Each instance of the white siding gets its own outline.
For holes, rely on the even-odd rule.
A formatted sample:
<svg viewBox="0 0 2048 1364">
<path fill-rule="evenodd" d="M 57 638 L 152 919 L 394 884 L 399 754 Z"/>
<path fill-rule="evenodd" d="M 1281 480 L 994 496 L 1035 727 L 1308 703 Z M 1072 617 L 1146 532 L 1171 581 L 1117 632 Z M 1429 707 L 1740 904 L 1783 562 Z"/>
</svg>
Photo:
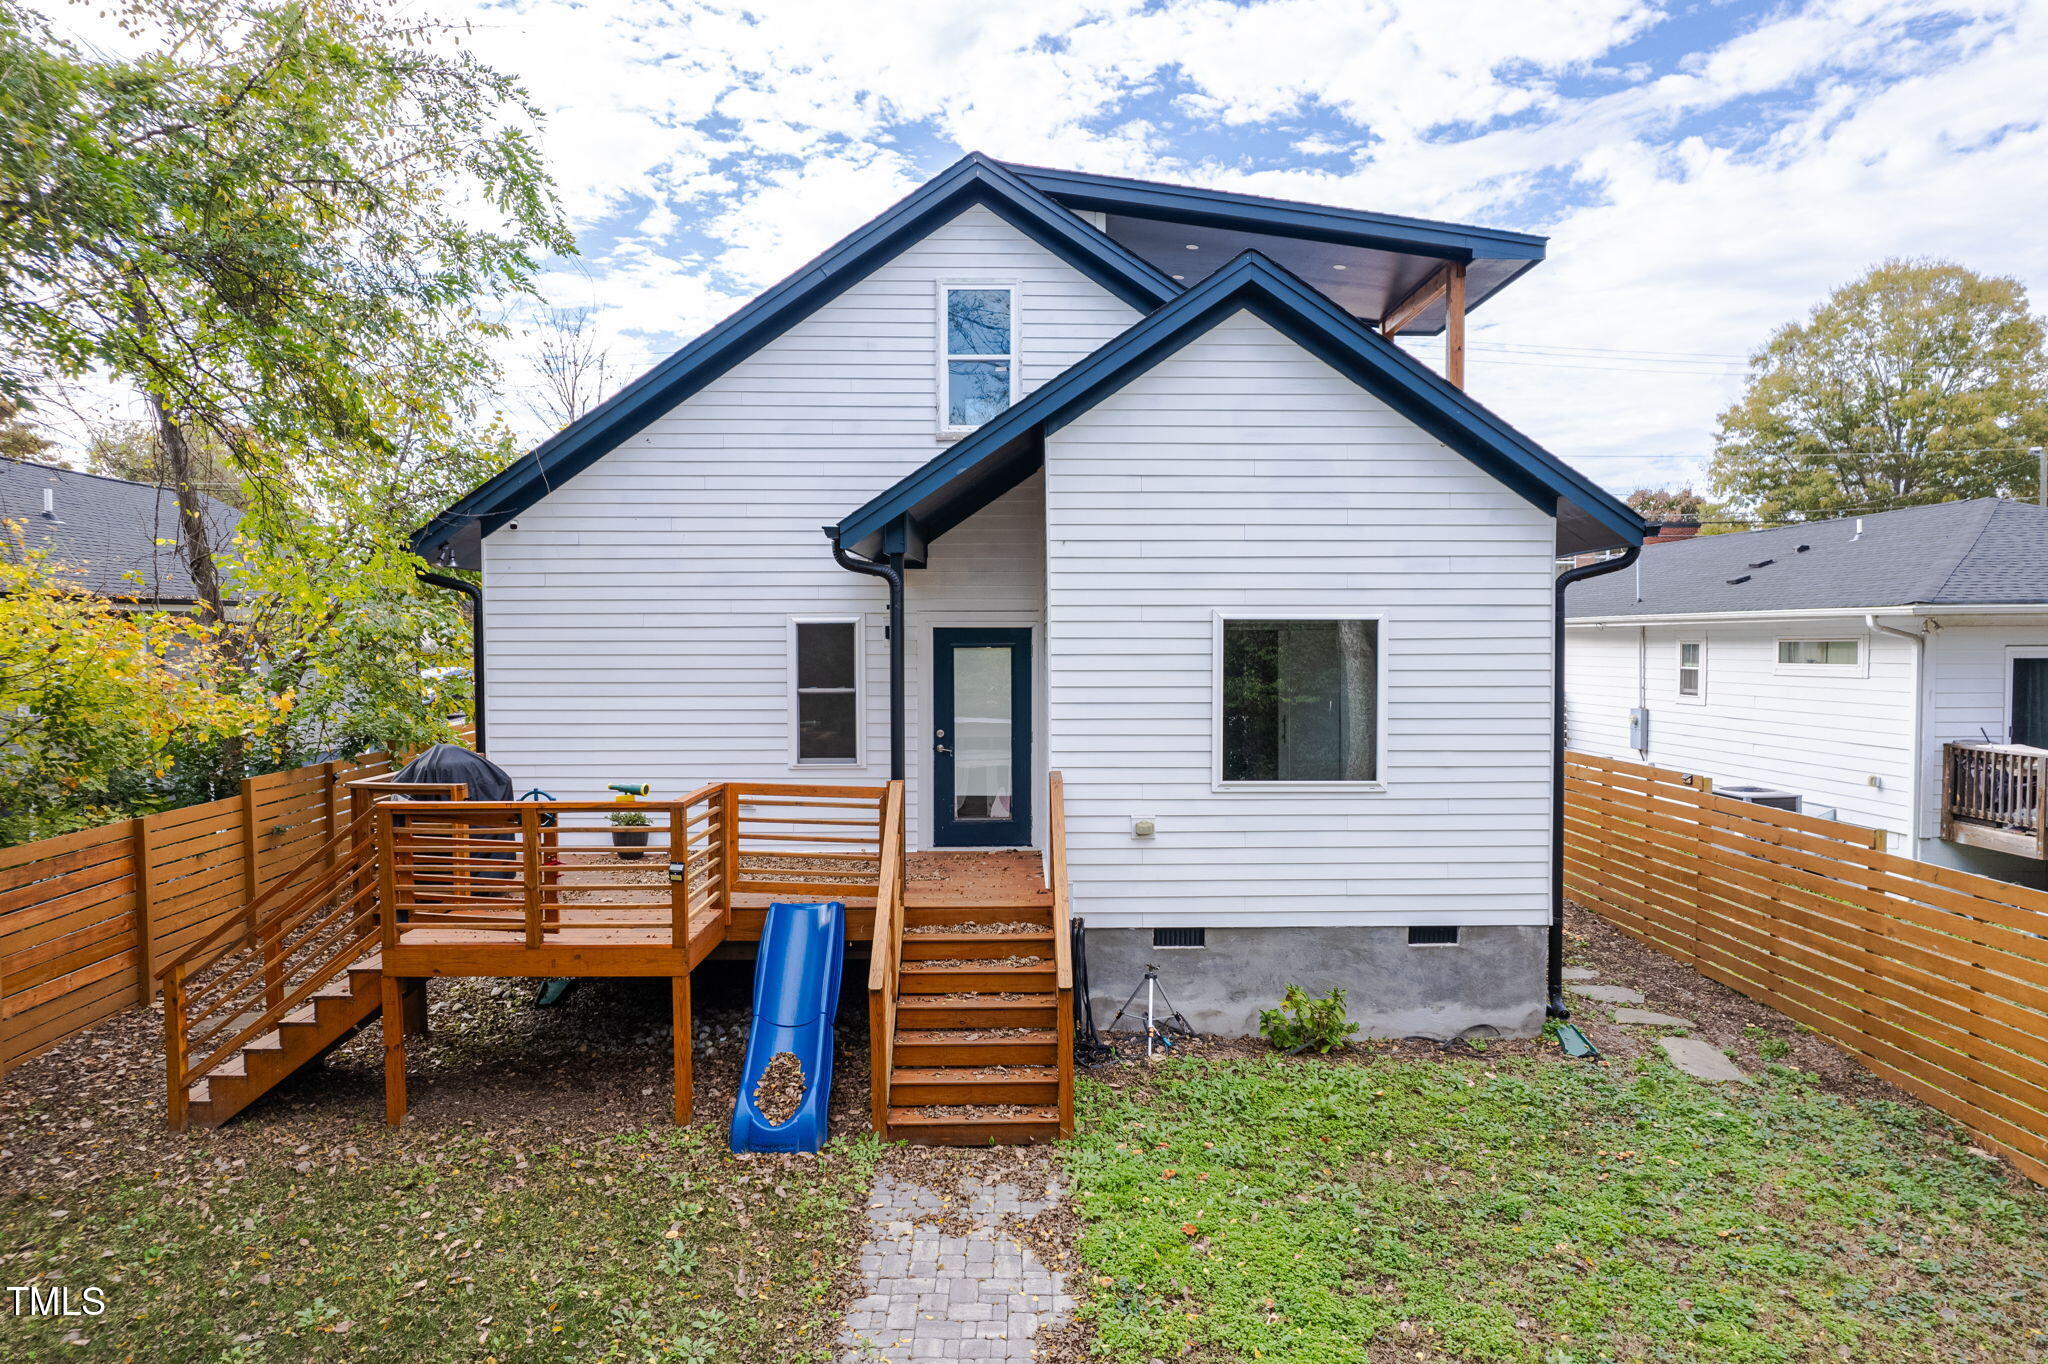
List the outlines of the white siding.
<svg viewBox="0 0 2048 1364">
<path fill-rule="evenodd" d="M 2014 653 L 2048 651 L 2048 625 L 2018 622 L 1969 626 L 1946 621 L 1929 636 L 1927 663 L 1925 746 L 1922 764 L 1922 858 L 2036 886 L 2048 885 L 2048 866 L 2029 860 L 1940 841 L 1941 749 L 1946 742 L 2005 741 L 2009 734 L 2009 684 Z"/>
<path fill-rule="evenodd" d="M 1547 911 L 1551 519 L 1259 320 L 1238 314 L 1047 439 L 1047 586 L 1052 762 L 1066 778 L 1076 911 L 1093 925 L 1405 923 L 1543 924 Z M 1388 727 L 1383 792 L 1216 792 L 1211 784 L 1214 611 L 1229 608 L 1384 613 Z M 1157 818 L 1155 839 L 1131 838 L 1132 816 Z"/>
<path fill-rule="evenodd" d="M 564 798 L 597 795 L 606 781 L 644 778 L 671 795 L 713 778 L 878 781 L 888 772 L 886 597 L 881 582 L 838 569 L 819 531 L 936 454 L 936 286 L 943 281 L 1019 283 L 1023 388 L 1032 389 L 1134 322 L 1136 312 L 984 208 L 973 207 L 939 228 L 523 513 L 484 542 L 491 752 L 523 788 L 536 783 Z M 1034 482 L 935 544 L 932 568 L 909 575 L 913 650 L 933 619 L 1002 625 L 1035 619 L 1042 559 Z M 789 767 L 788 760 L 786 617 L 866 612 L 866 745 L 861 767 Z M 911 753 L 928 748 L 913 726 Z"/>
<path fill-rule="evenodd" d="M 1912 770 L 1914 644 L 1892 635 L 1866 631 L 1860 619 L 1672 626 L 1568 626 L 1566 650 L 1568 746 L 1578 750 L 1706 775 L 1720 784 L 1759 784 L 1792 790 L 1815 806 L 1833 808 L 1843 820 L 1890 831 L 1895 850 L 1908 847 Z M 1782 638 L 1861 639 L 1869 666 L 1839 676 L 1777 671 L 1777 641 Z M 1701 705 L 1677 696 L 1677 644 L 1686 638 L 1706 641 L 1705 697 Z M 1628 711 L 1640 703 L 1650 710 L 1650 749 L 1644 754 L 1628 747 Z"/>
</svg>

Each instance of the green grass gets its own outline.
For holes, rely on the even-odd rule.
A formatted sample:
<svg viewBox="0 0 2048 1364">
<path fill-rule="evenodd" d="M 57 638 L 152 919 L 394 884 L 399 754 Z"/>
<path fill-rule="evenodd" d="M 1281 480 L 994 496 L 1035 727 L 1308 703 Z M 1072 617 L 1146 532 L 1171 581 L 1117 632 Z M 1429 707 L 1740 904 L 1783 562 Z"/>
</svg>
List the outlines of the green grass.
<svg viewBox="0 0 2048 1364">
<path fill-rule="evenodd" d="M 1598 1364 L 1608 1361 L 2019 1360 L 2039 1358 L 2048 1303 L 2048 1196 L 2007 1186 L 1998 1167 L 1968 1154 L 1956 1134 L 1916 1107 L 1844 1101 L 1784 1067 L 1771 1067 L 1752 1090 L 1703 1086 L 1655 1058 L 1628 1070 L 1546 1060 L 1400 1061 L 1176 1060 L 1114 1086 L 1083 1082 L 1081 1134 L 1066 1157 L 1083 1218 L 1089 1319 L 1104 1360 L 1328 1361 L 1408 1359 Z"/>
<path fill-rule="evenodd" d="M 709 1125 L 593 1139 L 578 1147 L 532 1150 L 473 1136 L 430 1143 L 425 1153 L 330 1162 L 302 1171 L 295 1160 L 235 1162 L 176 1181 L 146 1172 L 96 1180 L 79 1191 L 0 1201 L 0 1243 L 8 1247 L 8 1284 L 40 1271 L 41 1286 L 104 1287 L 111 1310 L 102 1318 L 61 1321 L 0 1315 L 0 1355 L 10 1360 L 659 1361 L 663 1364 L 828 1360 L 837 1317 L 833 1283 L 860 1248 L 860 1212 L 879 1148 L 871 1139 L 838 1143 L 814 1160 L 732 1160 Z M 87 1345 L 64 1342 L 74 1329 Z"/>
</svg>

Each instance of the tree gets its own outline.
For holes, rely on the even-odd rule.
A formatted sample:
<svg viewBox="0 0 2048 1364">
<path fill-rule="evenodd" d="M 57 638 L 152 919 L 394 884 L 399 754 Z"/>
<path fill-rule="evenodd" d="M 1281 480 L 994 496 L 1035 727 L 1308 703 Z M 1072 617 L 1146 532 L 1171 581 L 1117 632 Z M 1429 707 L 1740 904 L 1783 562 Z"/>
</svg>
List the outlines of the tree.
<svg viewBox="0 0 2048 1364">
<path fill-rule="evenodd" d="M 209 440 L 240 477 L 257 535 L 290 529 L 304 468 L 449 441 L 455 433 L 445 399 L 493 374 L 485 344 L 502 330 L 482 317 L 478 303 L 528 288 L 536 250 L 572 250 L 528 132 L 538 117 L 515 83 L 450 46 L 450 32 L 409 18 L 388 0 L 248 0 L 226 7 L 197 0 L 136 0 L 121 15 L 143 53 L 126 59 L 85 52 L 54 37 L 38 17 L 0 1 L 0 207 L 0 349 L 68 375 L 100 369 L 146 396 L 164 475 L 179 497 L 180 544 L 208 617 L 224 616 L 224 573 L 198 497 Z M 37 380 L 18 365 L 0 371 L 0 397 L 25 398 Z"/>
<path fill-rule="evenodd" d="M 1688 520 L 1702 520 L 1716 513 L 1716 508 L 1690 487 L 1678 489 L 1655 489 L 1639 488 L 1627 496 L 1627 504 L 1650 522 Z"/>
<path fill-rule="evenodd" d="M 17 406 L 0 397 L 0 457 L 33 461 L 46 458 L 52 444 L 38 434 L 32 425 L 25 419 Z"/>
<path fill-rule="evenodd" d="M 156 428 L 150 423 L 129 421 L 109 424 L 91 432 L 84 454 L 84 464 L 88 472 L 164 488 L 176 487 L 176 480 L 168 468 Z M 189 452 L 194 462 L 188 473 L 188 483 L 199 492 L 236 508 L 241 506 L 241 478 L 218 443 L 201 439 L 193 441 Z"/>
<path fill-rule="evenodd" d="M 537 382 L 527 405 L 536 417 L 558 429 L 572 424 L 605 398 L 614 383 L 615 374 L 608 350 L 600 342 L 591 307 L 546 310 L 532 331 L 533 353 L 530 361 Z"/>
<path fill-rule="evenodd" d="M 1950 262 L 1894 259 L 1835 292 L 1803 322 L 1785 325 L 1751 359 L 1749 385 L 1742 399 L 1722 414 L 1711 474 L 1714 491 L 1763 519 L 1826 516 L 1982 496 L 2033 496 L 2037 465 L 2028 448 L 2048 442 L 2048 360 L 2042 319 L 2031 314 L 2025 289 L 2016 279 L 1982 276 Z"/>
<path fill-rule="evenodd" d="M 249 697 L 219 688 L 219 628 L 186 613 L 128 611 L 76 585 L 75 570 L 26 545 L 18 523 L 6 522 L 0 535 L 0 845 L 61 833 L 171 803 L 169 780 L 184 750 L 268 725 L 292 704 L 288 697 Z"/>
</svg>

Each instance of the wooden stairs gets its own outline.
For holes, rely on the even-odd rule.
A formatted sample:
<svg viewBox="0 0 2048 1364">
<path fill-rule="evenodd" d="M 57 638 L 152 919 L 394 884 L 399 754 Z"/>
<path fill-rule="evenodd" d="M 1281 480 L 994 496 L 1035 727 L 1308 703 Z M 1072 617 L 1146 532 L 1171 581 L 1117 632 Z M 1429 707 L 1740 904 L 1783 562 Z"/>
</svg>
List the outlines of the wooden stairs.
<svg viewBox="0 0 2048 1364">
<path fill-rule="evenodd" d="M 922 1144 L 964 1146 L 1033 1144 L 1058 1140 L 1072 1131 L 1073 1045 L 1063 821 L 1058 774 L 1050 782 L 1048 876 L 1038 877 L 1036 853 L 951 854 L 957 874 L 922 886 L 913 871 L 898 906 L 878 910 L 875 966 L 871 973 L 871 1027 L 875 1051 L 875 1127 L 885 1138 Z M 968 869 L 979 858 L 986 873 Z"/>
<path fill-rule="evenodd" d="M 277 1019 L 274 1026 L 254 1038 L 188 1088 L 185 1109 L 187 1127 L 218 1127 L 299 1069 L 319 1059 L 379 1015 L 382 965 L 375 951 L 348 966 L 340 977 L 316 989 L 299 1007 Z"/>
</svg>

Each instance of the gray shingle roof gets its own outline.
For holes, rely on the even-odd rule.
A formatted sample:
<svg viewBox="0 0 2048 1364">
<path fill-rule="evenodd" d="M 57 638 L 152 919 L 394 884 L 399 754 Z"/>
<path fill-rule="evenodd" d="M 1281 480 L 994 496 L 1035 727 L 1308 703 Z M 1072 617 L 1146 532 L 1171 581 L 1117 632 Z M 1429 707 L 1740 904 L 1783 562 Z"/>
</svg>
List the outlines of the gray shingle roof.
<svg viewBox="0 0 2048 1364">
<path fill-rule="evenodd" d="M 2004 499 L 1983 498 L 1743 533 L 1708 536 L 1644 548 L 1637 601 L 1637 573 L 1626 570 L 1590 580 L 1568 589 L 1566 607 L 1570 619 L 1913 605 L 2048 604 L 2048 509 Z"/>
<path fill-rule="evenodd" d="M 0 519 L 20 524 L 28 547 L 48 550 L 52 559 L 81 572 L 73 581 L 107 597 L 177 603 L 195 599 L 195 588 L 178 551 L 179 527 L 174 493 L 147 484 L 0 458 Z M 209 496 L 207 518 L 218 549 L 226 546 L 240 520 L 239 512 Z M 43 515 L 45 489 L 53 493 L 54 519 Z M 0 547 L 12 546 L 11 535 Z"/>
</svg>

